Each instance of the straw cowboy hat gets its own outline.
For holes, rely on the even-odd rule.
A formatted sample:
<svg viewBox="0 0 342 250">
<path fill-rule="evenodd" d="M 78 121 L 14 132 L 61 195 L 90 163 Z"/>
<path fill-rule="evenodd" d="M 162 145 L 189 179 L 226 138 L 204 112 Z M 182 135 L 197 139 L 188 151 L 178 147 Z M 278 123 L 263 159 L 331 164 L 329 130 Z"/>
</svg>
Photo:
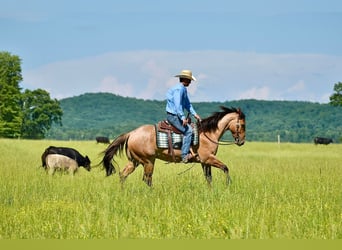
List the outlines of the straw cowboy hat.
<svg viewBox="0 0 342 250">
<path fill-rule="evenodd" d="M 192 75 L 192 71 L 190 70 L 183 70 L 179 73 L 181 74 L 179 74 L 174 77 L 177 77 L 189 79 L 195 81 L 196 81 L 196 78 Z"/>
</svg>

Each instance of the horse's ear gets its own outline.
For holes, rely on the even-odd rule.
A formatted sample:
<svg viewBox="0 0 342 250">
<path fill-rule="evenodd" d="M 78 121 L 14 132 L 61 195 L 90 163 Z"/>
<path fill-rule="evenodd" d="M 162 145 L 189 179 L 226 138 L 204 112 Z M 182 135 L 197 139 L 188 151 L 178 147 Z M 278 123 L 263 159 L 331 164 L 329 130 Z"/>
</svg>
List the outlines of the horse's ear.
<svg viewBox="0 0 342 250">
<path fill-rule="evenodd" d="M 240 119 L 245 119 L 245 115 L 241 109 L 242 108 L 238 108 L 237 110 L 238 116 L 239 114 Z"/>
<path fill-rule="evenodd" d="M 242 113 L 242 112 L 240 108 L 237 108 L 237 112 L 240 116 Z"/>
</svg>

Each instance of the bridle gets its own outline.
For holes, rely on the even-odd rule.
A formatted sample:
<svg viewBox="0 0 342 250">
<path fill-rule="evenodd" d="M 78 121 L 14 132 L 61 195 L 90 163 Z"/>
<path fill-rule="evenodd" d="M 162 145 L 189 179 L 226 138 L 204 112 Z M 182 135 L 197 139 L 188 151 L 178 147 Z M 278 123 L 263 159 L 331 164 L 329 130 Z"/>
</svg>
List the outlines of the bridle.
<svg viewBox="0 0 342 250">
<path fill-rule="evenodd" d="M 236 144 L 238 143 L 240 139 L 239 140 L 240 130 L 240 118 L 238 115 L 236 125 L 236 136 L 234 136 L 234 141 L 225 140 L 223 141 L 216 141 L 212 139 L 204 132 L 203 133 L 204 136 L 210 141 L 215 144 L 220 145 L 231 145 Z"/>
</svg>

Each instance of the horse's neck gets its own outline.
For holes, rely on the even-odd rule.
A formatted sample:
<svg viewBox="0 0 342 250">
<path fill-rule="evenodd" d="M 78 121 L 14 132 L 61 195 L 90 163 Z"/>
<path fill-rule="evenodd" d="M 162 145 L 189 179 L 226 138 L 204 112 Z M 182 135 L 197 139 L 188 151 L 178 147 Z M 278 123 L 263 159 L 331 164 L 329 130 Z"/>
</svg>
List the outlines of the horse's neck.
<svg viewBox="0 0 342 250">
<path fill-rule="evenodd" d="M 230 113 L 232 114 L 228 114 L 221 119 L 218 123 L 218 129 L 214 132 L 214 136 L 215 136 L 217 140 L 221 140 L 220 139 L 227 130 L 229 130 L 230 124 L 232 121 L 236 119 L 236 114 L 234 113 Z"/>
</svg>

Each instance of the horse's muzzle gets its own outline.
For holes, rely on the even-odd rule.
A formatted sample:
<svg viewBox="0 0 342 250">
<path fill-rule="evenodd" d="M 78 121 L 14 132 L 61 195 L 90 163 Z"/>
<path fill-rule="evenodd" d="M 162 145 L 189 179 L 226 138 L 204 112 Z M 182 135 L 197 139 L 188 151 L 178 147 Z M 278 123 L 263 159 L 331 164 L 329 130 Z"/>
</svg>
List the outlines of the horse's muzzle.
<svg viewBox="0 0 342 250">
<path fill-rule="evenodd" d="M 238 138 L 235 139 L 235 144 L 239 146 L 240 146 L 244 145 L 245 141 L 244 139 L 242 140 L 241 140 Z"/>
</svg>

